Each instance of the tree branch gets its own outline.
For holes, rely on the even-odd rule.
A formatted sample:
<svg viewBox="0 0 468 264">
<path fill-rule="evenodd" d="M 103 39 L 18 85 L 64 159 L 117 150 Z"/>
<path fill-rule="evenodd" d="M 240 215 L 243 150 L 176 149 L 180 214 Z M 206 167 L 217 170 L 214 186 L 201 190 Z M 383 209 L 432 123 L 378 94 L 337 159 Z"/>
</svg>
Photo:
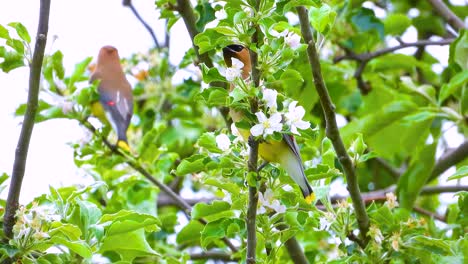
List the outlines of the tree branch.
<svg viewBox="0 0 468 264">
<path fill-rule="evenodd" d="M 159 49 L 161 48 L 158 41 L 156 36 L 153 30 L 144 20 L 140 15 L 136 9 L 133 5 L 131 0 L 123 0 L 123 6 L 129 7 L 134 15 L 141 23 L 146 29 L 149 33 L 154 42 L 157 49 Z"/>
<path fill-rule="evenodd" d="M 195 36 L 199 33 L 196 27 L 196 16 L 189 0 L 177 0 L 177 9 L 184 21 L 186 27 L 190 36 L 192 41 L 192 45 L 198 58 L 200 62 L 205 64 L 208 68 L 214 67 L 211 59 L 207 53 L 201 54 L 199 52 L 199 48 L 195 45 L 194 40 Z"/>
<path fill-rule="evenodd" d="M 445 216 L 438 215 L 438 214 L 427 210 L 416 206 L 415 207 L 414 205 L 413 210 L 421 214 L 426 215 L 442 222 L 446 222 L 446 220 Z"/>
<path fill-rule="evenodd" d="M 455 39 L 444 39 L 437 41 L 427 40 L 423 40 L 415 42 L 404 42 L 400 40 L 400 45 L 392 47 L 388 47 L 374 52 L 357 54 L 353 53 L 351 50 L 347 49 L 346 52 L 347 54 L 334 58 L 334 63 L 337 63 L 343 60 L 353 60 L 361 62 L 367 62 L 377 57 L 402 49 L 410 47 L 438 46 L 448 45 L 452 43 Z"/>
<path fill-rule="evenodd" d="M 293 236 L 285 242 L 285 246 L 292 261 L 296 264 L 308 264 L 309 262 L 304 254 L 304 253 L 296 238 Z M 289 227 L 285 224 L 280 224 L 282 225 L 278 225 L 278 229 L 282 231 L 283 230 L 287 229 Z"/>
<path fill-rule="evenodd" d="M 256 247 L 257 243 L 256 232 L 256 216 L 258 201 L 258 191 L 257 186 L 249 186 L 249 199 L 246 222 L 247 224 L 247 250 L 246 263 L 251 264 L 256 263 Z M 248 142 L 250 147 L 250 151 L 248 163 L 248 169 L 249 173 L 255 173 L 255 184 L 258 179 L 258 152 L 259 142 L 252 136 L 250 136 Z M 250 49 L 249 48 L 252 71 L 252 79 L 255 87 L 259 87 L 260 73 L 257 67 L 258 65 L 258 54 Z M 255 31 L 252 36 L 252 45 L 257 45 L 259 37 L 259 27 L 254 24 Z M 256 113 L 258 110 L 258 103 L 256 98 L 253 98 L 250 103 L 252 113 Z M 255 1 L 255 9 L 258 10 L 260 1 Z"/>
<path fill-rule="evenodd" d="M 38 100 L 40 84 L 41 72 L 47 38 L 50 8 L 50 0 L 40 0 L 39 20 L 35 46 L 31 66 L 30 64 L 29 89 L 27 103 L 27 107 L 15 154 L 15 158 L 8 196 L 6 203 L 6 208 L 4 218 L 4 232 L 7 237 L 12 237 L 12 228 L 15 222 L 15 214 L 19 204 L 19 199 L 22 183 L 24 176 L 27 157 L 29 146 L 38 106 Z"/>
<path fill-rule="evenodd" d="M 190 215 L 192 208 L 190 204 L 176 193 L 168 186 L 155 178 L 145 169 L 138 163 L 132 159 L 126 158 L 125 163 L 140 173 L 148 180 L 159 188 L 174 201 L 175 205 L 179 207 L 185 214 L 190 220 Z M 114 146 L 105 138 L 99 135 L 93 125 L 86 120 L 79 122 L 95 135 L 100 136 L 104 144 L 111 149 L 114 154 L 126 157 L 119 149 Z M 238 250 L 227 237 L 222 238 L 222 240 L 233 252 L 237 252 Z M 207 224 L 207 221 L 203 219 L 198 219 L 199 222 L 205 225 Z"/>
<path fill-rule="evenodd" d="M 439 158 L 434 166 L 432 173 L 427 182 L 430 182 L 436 178 L 441 174 L 454 165 L 462 161 L 468 157 L 468 140 L 466 140 L 459 146 L 456 149 L 450 150 L 446 152 Z"/>
<path fill-rule="evenodd" d="M 195 64 L 204 63 L 207 67 L 211 68 L 213 67 L 213 63 L 211 59 L 208 54 L 209 53 L 200 54 L 198 46 L 195 45 L 194 40 L 195 36 L 199 33 L 196 27 L 196 17 L 190 2 L 189 0 L 177 0 L 177 5 L 176 9 L 182 17 L 184 21 L 186 27 L 192 41 L 192 45 L 194 49 L 199 62 Z M 230 129 L 232 122 L 229 116 L 229 109 L 226 107 L 222 107 L 219 109 L 225 121 L 228 128 Z M 209 84 L 210 86 L 221 87 L 225 87 L 225 84 L 221 82 L 214 82 Z"/>
<path fill-rule="evenodd" d="M 353 60 L 358 62 L 358 66 L 354 74 L 354 76 L 356 79 L 359 90 L 360 89 L 361 93 L 365 95 L 371 91 L 371 87 L 363 78 L 363 73 L 369 61 L 377 57 L 393 52 L 397 50 L 406 48 L 411 47 L 423 47 L 431 45 L 447 45 L 451 43 L 455 39 L 445 39 L 438 41 L 425 40 L 409 43 L 404 42 L 399 39 L 400 45 L 392 47 L 385 48 L 374 52 L 368 53 L 356 54 L 352 51 L 346 48 L 345 47 L 346 54 L 341 56 L 336 57 L 333 61 L 337 63 L 343 60 Z"/>
<path fill-rule="evenodd" d="M 190 259 L 193 260 L 202 260 L 209 259 L 213 260 L 230 261 L 235 261 L 237 262 L 241 259 L 237 258 L 233 258 L 233 256 L 224 252 L 216 251 L 210 251 L 206 252 L 194 253 L 190 254 Z"/>
<path fill-rule="evenodd" d="M 433 6 L 437 13 L 443 17 L 452 27 L 458 31 L 462 29 L 467 28 L 463 21 L 448 8 L 442 0 L 429 0 L 430 4 Z"/>
<path fill-rule="evenodd" d="M 345 174 L 348 186 L 347 187 L 351 197 L 355 211 L 361 238 L 362 240 L 367 241 L 366 237 L 369 229 L 369 220 L 364 203 L 361 197 L 356 172 L 355 174 L 354 166 L 347 152 L 340 135 L 338 127 L 336 122 L 335 109 L 327 90 L 322 76 L 320 63 L 313 37 L 311 32 L 307 9 L 303 6 L 297 7 L 303 37 L 308 46 L 307 49 L 308 56 L 314 80 L 315 87 L 319 95 L 320 101 L 324 114 L 326 122 L 326 135 L 331 140 Z"/>
</svg>

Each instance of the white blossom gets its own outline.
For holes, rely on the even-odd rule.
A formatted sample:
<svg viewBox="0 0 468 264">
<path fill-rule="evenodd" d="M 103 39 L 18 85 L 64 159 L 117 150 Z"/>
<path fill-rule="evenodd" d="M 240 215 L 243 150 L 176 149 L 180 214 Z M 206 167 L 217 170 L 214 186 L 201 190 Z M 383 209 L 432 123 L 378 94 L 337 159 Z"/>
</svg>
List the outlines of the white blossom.
<svg viewBox="0 0 468 264">
<path fill-rule="evenodd" d="M 250 130 L 250 131 L 253 136 L 257 136 L 261 135 L 265 136 L 273 134 L 275 132 L 279 132 L 282 130 L 282 126 L 281 122 L 282 118 L 280 113 L 275 113 L 269 118 L 267 118 L 265 114 L 262 112 L 257 112 L 256 115 L 258 119 L 259 123 L 259 124 L 254 125 Z"/>
<path fill-rule="evenodd" d="M 236 126 L 234 122 L 231 125 L 231 133 L 235 136 L 237 137 L 233 140 L 234 145 L 235 144 L 239 142 L 243 142 L 244 140 L 240 132 Z"/>
<path fill-rule="evenodd" d="M 264 100 L 267 106 L 270 110 L 270 112 L 276 112 L 277 108 L 277 104 L 276 102 L 278 93 L 276 90 L 272 89 L 267 89 L 267 88 L 263 90 L 263 102 Z"/>
<path fill-rule="evenodd" d="M 399 203 L 398 204 L 397 198 L 393 192 L 388 192 L 390 193 L 386 193 L 386 200 L 385 204 L 390 208 L 388 209 L 394 209 L 392 208 L 398 207 Z"/>
<path fill-rule="evenodd" d="M 230 139 L 229 138 L 226 134 L 218 134 L 215 139 L 216 141 L 217 147 L 221 150 L 225 152 L 229 150 L 231 143 Z"/>
<path fill-rule="evenodd" d="M 244 64 L 239 60 L 235 58 L 231 58 L 232 66 L 227 68 L 225 72 L 225 77 L 227 80 L 228 81 L 233 81 L 237 78 L 241 77 L 242 71 L 243 66 L 244 68 Z"/>
<path fill-rule="evenodd" d="M 302 129 L 306 129 L 310 127 L 310 123 L 308 121 L 304 121 L 301 119 L 305 116 L 305 111 L 303 107 L 301 106 L 296 106 L 298 102 L 294 101 L 290 103 L 288 107 L 288 111 L 285 115 L 286 119 L 286 124 L 289 125 L 292 133 L 295 134 L 300 135 L 296 128 Z"/>
<path fill-rule="evenodd" d="M 221 9 L 215 12 L 215 16 L 218 20 L 222 20 L 227 18 L 227 14 L 225 10 L 223 9 L 225 8 Z"/>
<path fill-rule="evenodd" d="M 293 32 L 288 32 L 288 33 L 285 37 L 285 41 L 291 48 L 295 49 L 300 45 L 300 41 L 301 37 L 295 33 Z"/>
<path fill-rule="evenodd" d="M 325 212 L 325 215 L 319 219 L 320 226 L 320 230 L 325 230 L 329 229 L 332 224 L 335 217 L 332 212 Z"/>
<path fill-rule="evenodd" d="M 285 206 L 280 204 L 279 200 L 275 199 L 273 191 L 271 189 L 267 189 L 263 194 L 260 192 L 258 193 L 259 197 L 259 204 L 260 206 L 257 213 L 262 214 L 266 212 L 266 208 L 264 207 L 267 207 L 274 210 L 275 212 L 279 213 L 283 213 L 287 210 Z"/>
<path fill-rule="evenodd" d="M 270 30 L 269 34 L 270 32 L 270 36 L 271 35 L 274 37 L 280 38 L 281 37 L 285 37 L 288 33 L 289 32 L 286 28 L 286 30 L 284 30 L 280 33 L 275 30 Z"/>
<path fill-rule="evenodd" d="M 369 229 L 368 234 L 371 238 L 373 238 L 376 243 L 380 245 L 382 242 L 384 238 L 380 230 L 377 226 L 373 225 L 371 225 Z"/>
</svg>

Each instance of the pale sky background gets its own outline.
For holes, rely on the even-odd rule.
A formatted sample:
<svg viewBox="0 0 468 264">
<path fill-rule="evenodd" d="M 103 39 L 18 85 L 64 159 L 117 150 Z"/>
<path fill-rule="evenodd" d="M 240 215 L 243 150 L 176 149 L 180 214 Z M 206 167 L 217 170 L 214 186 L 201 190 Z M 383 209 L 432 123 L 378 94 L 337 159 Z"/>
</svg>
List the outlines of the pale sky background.
<svg viewBox="0 0 468 264">
<path fill-rule="evenodd" d="M 102 45 L 112 45 L 118 48 L 122 58 L 137 52 L 145 52 L 153 46 L 153 42 L 145 28 L 136 19 L 129 8 L 123 8 L 121 0 L 84 0 L 78 1 L 52 0 L 48 44 L 45 52 L 51 53 L 56 50 L 62 50 L 67 74 L 73 70 L 75 64 L 90 56 L 96 56 Z M 85 179 L 82 172 L 77 171 L 73 161 L 73 150 L 66 143 L 75 142 L 84 137 L 84 130 L 76 122 L 60 119 L 36 124 L 34 128 L 28 156 L 26 171 L 20 199 L 21 203 L 30 202 L 34 197 L 48 192 L 49 185 L 60 187 L 78 183 L 82 184 L 89 183 L 90 179 Z M 6 74 L 0 71 L 0 123 L 2 128 L 0 139 L 0 173 L 6 172 L 11 174 L 15 150 L 21 126 L 22 118 L 14 118 L 13 114 L 17 106 L 26 101 L 29 69 L 24 67 Z M 11 22 L 21 22 L 27 27 L 32 38 L 35 38 L 37 28 L 39 1 L 23 0 L 8 1 L 0 0 L 2 8 L 0 10 L 0 24 L 5 25 Z M 187 49 L 192 45 L 182 20 L 172 28 L 171 39 L 171 47 L 177 47 L 170 56 L 171 62 L 175 64 L 181 59 Z M 163 39 L 164 22 L 156 20 L 158 16 L 153 1 L 134 0 L 134 5 L 143 17 L 155 30 L 161 43 Z M 451 148 L 459 145 L 464 137 L 457 133 L 455 127 L 446 124 L 447 136 Z M 438 47 L 432 46 L 427 49 L 443 61 L 443 65 L 447 65 L 448 47 Z M 410 29 L 403 38 L 406 41 L 416 41 L 415 30 Z M 339 192 L 346 192 L 344 186 L 338 182 L 333 189 Z M 55 34 L 58 38 L 51 48 L 51 39 Z M 404 53 L 414 52 L 414 49 L 405 49 Z M 0 196 L 5 198 L 7 194 L 6 189 Z M 453 173 L 453 169 L 448 172 L 444 178 Z M 452 198 L 453 194 L 446 194 L 447 198 Z M 444 184 L 454 184 L 454 182 Z"/>
</svg>

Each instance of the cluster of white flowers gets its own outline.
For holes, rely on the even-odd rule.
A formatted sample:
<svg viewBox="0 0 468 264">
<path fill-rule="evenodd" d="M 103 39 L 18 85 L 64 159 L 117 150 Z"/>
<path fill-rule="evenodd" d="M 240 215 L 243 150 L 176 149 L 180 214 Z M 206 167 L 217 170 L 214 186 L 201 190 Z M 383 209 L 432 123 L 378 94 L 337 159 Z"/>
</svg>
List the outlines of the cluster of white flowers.
<svg viewBox="0 0 468 264">
<path fill-rule="evenodd" d="M 280 33 L 274 30 L 271 30 L 270 33 L 273 36 L 278 38 L 283 37 L 286 44 L 290 47 L 294 49 L 296 49 L 300 44 L 301 37 L 297 34 L 293 32 L 288 32 L 290 31 L 286 29 Z"/>
<path fill-rule="evenodd" d="M 48 238 L 49 234 L 45 230 L 46 224 L 53 221 L 59 221 L 60 217 L 52 208 L 44 206 L 39 206 L 34 203 L 31 209 L 27 209 L 23 206 L 20 207 L 16 213 L 17 221 L 13 227 L 14 241 L 17 245 L 17 246 L 24 247 L 28 244 L 34 241 L 42 240 Z"/>
<path fill-rule="evenodd" d="M 258 136 L 262 135 L 265 137 L 274 133 L 275 132 L 281 132 L 283 129 L 283 114 L 284 116 L 284 123 L 288 126 L 292 134 L 300 135 L 297 129 L 306 129 L 310 127 L 310 122 L 302 120 L 305 114 L 305 109 L 301 106 L 297 106 L 297 101 L 291 102 L 288 107 L 286 112 L 283 113 L 277 112 L 277 106 L 276 99 L 278 94 L 276 90 L 268 89 L 263 89 L 263 97 L 262 99 L 265 103 L 270 114 L 270 117 L 267 117 L 264 112 L 259 112 L 255 113 L 259 122 L 259 123 L 253 126 L 250 131 L 253 136 Z"/>
</svg>

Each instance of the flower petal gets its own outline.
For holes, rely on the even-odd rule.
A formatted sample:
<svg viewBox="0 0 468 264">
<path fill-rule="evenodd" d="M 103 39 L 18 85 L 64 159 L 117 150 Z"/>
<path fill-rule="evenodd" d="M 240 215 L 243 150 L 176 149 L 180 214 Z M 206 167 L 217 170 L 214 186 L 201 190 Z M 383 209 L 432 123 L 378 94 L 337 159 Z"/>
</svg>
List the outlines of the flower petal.
<svg viewBox="0 0 468 264">
<path fill-rule="evenodd" d="M 266 121 L 267 119 L 268 121 L 268 119 L 264 113 L 262 112 L 258 112 L 254 114 L 257 116 L 257 117 L 260 123 L 262 123 Z"/>
<path fill-rule="evenodd" d="M 257 124 L 253 126 L 250 130 L 251 134 L 254 136 L 258 136 L 263 134 L 264 130 L 264 128 L 262 124 Z"/>
</svg>

